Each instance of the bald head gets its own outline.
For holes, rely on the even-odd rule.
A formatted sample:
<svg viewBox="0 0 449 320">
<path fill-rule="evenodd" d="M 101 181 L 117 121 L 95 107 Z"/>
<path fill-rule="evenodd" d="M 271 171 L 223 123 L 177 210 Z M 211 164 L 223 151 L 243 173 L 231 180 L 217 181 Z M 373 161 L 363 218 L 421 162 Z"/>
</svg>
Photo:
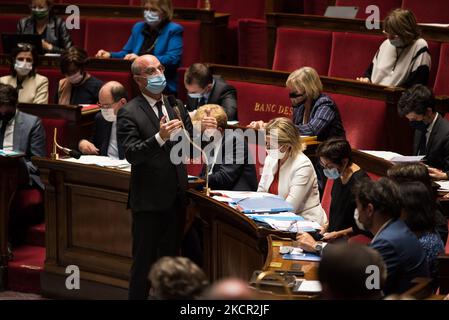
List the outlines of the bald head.
<svg viewBox="0 0 449 320">
<path fill-rule="evenodd" d="M 156 57 L 152 55 L 144 55 L 135 59 L 131 67 L 131 71 L 134 77 L 135 81 L 139 87 L 140 91 L 147 95 L 157 99 L 161 97 L 162 90 L 165 88 L 165 84 L 162 84 L 157 81 L 153 90 L 147 88 L 148 83 L 150 78 L 158 79 L 157 77 L 162 75 L 163 79 L 159 82 L 165 82 L 164 71 L 164 67 Z"/>
<path fill-rule="evenodd" d="M 128 99 L 126 90 L 124 86 L 120 83 L 116 81 L 111 81 L 104 84 L 101 88 L 99 92 L 99 101 L 100 105 L 106 108 L 111 107 L 114 109 L 115 115 L 121 107 L 126 104 Z"/>
</svg>

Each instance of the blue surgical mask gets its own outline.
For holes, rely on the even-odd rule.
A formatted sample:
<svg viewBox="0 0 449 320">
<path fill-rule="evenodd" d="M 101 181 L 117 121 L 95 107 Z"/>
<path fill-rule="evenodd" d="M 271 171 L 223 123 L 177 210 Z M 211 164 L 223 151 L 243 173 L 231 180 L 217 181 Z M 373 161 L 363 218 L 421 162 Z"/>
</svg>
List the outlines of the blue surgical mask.
<svg viewBox="0 0 449 320">
<path fill-rule="evenodd" d="M 144 18 L 146 23 L 151 26 L 155 26 L 159 24 L 161 20 L 159 13 L 149 10 L 145 10 L 144 13 Z"/>
<path fill-rule="evenodd" d="M 403 40 L 399 38 L 395 38 L 397 39 L 393 39 L 389 40 L 391 44 L 392 45 L 397 48 L 401 48 L 405 46 L 405 44 Z"/>
<path fill-rule="evenodd" d="M 330 169 L 326 168 L 322 170 L 324 174 L 328 179 L 334 180 L 338 179 L 341 175 L 337 168 L 332 168 Z"/>
<path fill-rule="evenodd" d="M 147 84 L 146 89 L 150 92 L 154 94 L 160 94 L 165 89 L 167 82 L 165 77 L 163 73 L 159 75 L 147 78 Z"/>
<path fill-rule="evenodd" d="M 203 94 L 201 93 L 188 93 L 188 96 L 193 99 L 201 99 L 203 96 Z"/>
</svg>

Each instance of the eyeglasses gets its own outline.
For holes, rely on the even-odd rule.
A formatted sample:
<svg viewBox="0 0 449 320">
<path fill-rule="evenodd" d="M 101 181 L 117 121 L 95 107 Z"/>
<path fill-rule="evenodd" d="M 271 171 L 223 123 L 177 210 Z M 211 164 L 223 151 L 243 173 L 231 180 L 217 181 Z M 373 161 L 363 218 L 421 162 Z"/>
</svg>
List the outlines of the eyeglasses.
<svg viewBox="0 0 449 320">
<path fill-rule="evenodd" d="M 97 102 L 97 105 L 102 109 L 111 109 L 116 102 L 114 102 L 107 104 L 102 104 L 99 102 Z"/>
</svg>

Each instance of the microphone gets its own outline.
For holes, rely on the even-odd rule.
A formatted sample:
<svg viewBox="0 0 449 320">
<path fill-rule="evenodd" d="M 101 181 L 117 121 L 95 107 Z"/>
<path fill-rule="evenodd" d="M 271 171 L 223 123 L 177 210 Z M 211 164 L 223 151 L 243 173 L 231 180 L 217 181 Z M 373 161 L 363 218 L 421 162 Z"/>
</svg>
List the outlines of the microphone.
<svg viewBox="0 0 449 320">
<path fill-rule="evenodd" d="M 60 146 L 57 142 L 57 128 L 54 128 L 53 151 L 51 154 L 51 159 L 55 160 L 59 159 L 59 155 L 57 152 L 58 149 L 62 151 L 66 154 L 76 159 L 78 159 L 80 158 L 82 154 L 78 151 L 67 148 Z"/>
<path fill-rule="evenodd" d="M 207 157 L 203 149 L 195 143 L 192 140 L 188 132 L 186 133 L 185 125 L 180 112 L 178 102 L 176 98 L 172 95 L 171 95 L 166 98 L 172 107 L 176 116 L 177 119 L 181 121 L 181 124 L 185 134 L 191 145 L 198 150 L 199 150 L 206 165 L 206 177 L 205 175 L 206 185 L 205 187 L 206 191 L 206 195 L 210 197 L 209 180 L 209 169 L 208 171 L 209 162 Z"/>
</svg>

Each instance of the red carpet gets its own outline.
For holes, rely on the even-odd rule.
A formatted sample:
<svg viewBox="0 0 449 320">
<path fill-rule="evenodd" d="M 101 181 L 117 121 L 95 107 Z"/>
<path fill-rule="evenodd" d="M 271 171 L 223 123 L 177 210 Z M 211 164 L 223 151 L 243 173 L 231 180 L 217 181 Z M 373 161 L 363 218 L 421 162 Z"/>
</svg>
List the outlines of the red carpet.
<svg viewBox="0 0 449 320">
<path fill-rule="evenodd" d="M 43 269 L 45 258 L 45 247 L 26 245 L 17 248 L 13 250 L 14 258 L 13 260 L 9 262 L 8 275 L 8 289 L 14 291 L 40 294 L 40 275 Z"/>
</svg>

